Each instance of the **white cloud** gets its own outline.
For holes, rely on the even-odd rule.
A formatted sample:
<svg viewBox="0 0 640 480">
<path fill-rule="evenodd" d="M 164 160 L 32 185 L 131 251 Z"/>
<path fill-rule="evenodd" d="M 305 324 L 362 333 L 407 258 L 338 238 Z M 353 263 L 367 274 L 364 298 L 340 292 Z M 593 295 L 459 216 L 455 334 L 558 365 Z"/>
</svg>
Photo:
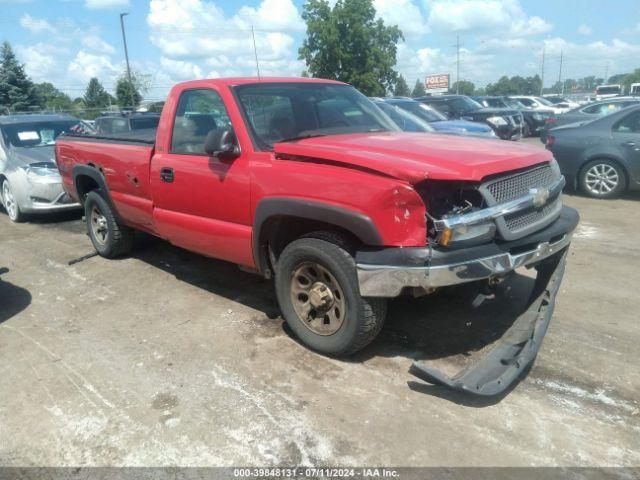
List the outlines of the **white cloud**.
<svg viewBox="0 0 640 480">
<path fill-rule="evenodd" d="M 25 69 L 28 75 L 36 82 L 51 82 L 51 77 L 56 73 L 60 66 L 59 61 L 60 56 L 67 52 L 63 49 L 47 43 L 40 42 L 33 45 L 25 46 L 20 45 L 16 46 L 16 52 L 18 57 L 25 65 Z"/>
<path fill-rule="evenodd" d="M 56 33 L 56 29 L 45 19 L 33 17 L 28 14 L 24 14 L 20 19 L 20 24 L 23 28 L 27 29 L 30 33 L 35 34 L 49 33 L 54 34 Z"/>
<path fill-rule="evenodd" d="M 123 7 L 128 7 L 130 4 L 129 0 L 85 0 L 85 7 L 89 9 L 95 10 L 104 9 L 109 9 Z"/>
<path fill-rule="evenodd" d="M 76 82 L 84 83 L 93 77 L 98 77 L 102 82 L 111 81 L 120 73 L 121 69 L 112 63 L 110 58 L 106 55 L 95 54 L 80 50 L 69 64 L 67 69 L 69 74 L 74 78 Z"/>
<path fill-rule="evenodd" d="M 240 27 L 248 28 L 252 25 L 257 29 L 263 30 L 280 31 L 305 31 L 305 25 L 299 14 L 297 9 L 291 0 L 263 0 L 261 4 L 256 8 L 246 6 L 242 6 L 232 20 Z"/>
<path fill-rule="evenodd" d="M 413 0 L 374 0 L 374 4 L 378 17 L 382 19 L 386 25 L 397 25 L 402 31 L 406 39 L 417 38 L 424 35 L 429 31 L 420 8 L 415 4 Z"/>
<path fill-rule="evenodd" d="M 105 41 L 98 35 L 87 34 L 82 36 L 81 40 L 81 44 L 88 50 L 96 52 L 100 52 L 106 54 L 114 54 L 116 50 L 113 46 Z"/>
<path fill-rule="evenodd" d="M 583 24 L 581 24 L 578 28 L 577 30 L 579 34 L 587 36 L 591 35 L 593 33 L 593 29 L 587 25 Z"/>
<path fill-rule="evenodd" d="M 255 39 L 260 64 L 261 74 L 266 75 L 272 72 L 282 75 L 299 74 L 302 69 L 301 64 L 295 58 L 294 39 L 288 32 L 298 31 L 302 24 L 298 12 L 291 0 L 264 0 L 256 7 L 241 7 L 232 18 L 226 18 L 223 11 L 214 3 L 201 0 L 151 0 L 147 21 L 150 31 L 150 41 L 160 50 L 166 67 L 176 79 L 182 80 L 190 76 L 213 75 L 256 75 L 253 45 L 250 28 L 252 23 L 256 26 Z"/>
<path fill-rule="evenodd" d="M 540 17 L 527 15 L 522 8 L 518 0 L 425 0 L 425 5 L 429 11 L 428 24 L 435 32 L 461 32 L 488 33 L 494 34 L 499 32 L 507 36 L 525 36 L 541 34 L 550 31 L 552 26 Z"/>
</svg>

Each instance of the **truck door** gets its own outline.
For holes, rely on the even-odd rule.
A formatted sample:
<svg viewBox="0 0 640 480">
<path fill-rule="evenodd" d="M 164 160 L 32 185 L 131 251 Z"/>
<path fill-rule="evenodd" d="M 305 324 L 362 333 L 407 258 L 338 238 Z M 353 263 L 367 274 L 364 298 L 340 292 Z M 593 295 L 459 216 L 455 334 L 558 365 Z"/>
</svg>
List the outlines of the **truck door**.
<svg viewBox="0 0 640 480">
<path fill-rule="evenodd" d="M 218 92 L 211 88 L 183 89 L 177 102 L 169 102 L 165 107 L 173 120 L 173 127 L 165 130 L 169 140 L 158 149 L 151 162 L 151 181 L 154 203 L 154 218 L 159 234 L 174 244 L 206 255 L 240 264 L 253 266 L 251 245 L 249 157 L 244 153 L 232 160 L 224 160 L 210 156 L 204 152 L 205 139 L 210 131 L 225 126 L 232 126 L 224 103 Z"/>
<path fill-rule="evenodd" d="M 637 110 L 624 117 L 615 124 L 612 129 L 612 137 L 622 151 L 624 156 L 627 161 L 627 166 L 632 174 L 632 178 L 640 178 L 640 111 Z"/>
</svg>

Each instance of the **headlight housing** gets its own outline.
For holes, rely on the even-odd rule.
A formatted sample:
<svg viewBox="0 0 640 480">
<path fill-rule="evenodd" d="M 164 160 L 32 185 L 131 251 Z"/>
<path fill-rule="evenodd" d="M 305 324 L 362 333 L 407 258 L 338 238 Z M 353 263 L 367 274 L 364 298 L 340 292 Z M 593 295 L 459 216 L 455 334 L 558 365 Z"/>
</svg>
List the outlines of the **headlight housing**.
<svg viewBox="0 0 640 480">
<path fill-rule="evenodd" d="M 57 179 L 60 175 L 58 169 L 54 163 L 44 163 L 36 163 L 20 167 L 26 173 L 28 180 L 39 181 L 50 181 L 53 179 Z"/>
<path fill-rule="evenodd" d="M 488 122 L 496 126 L 502 126 L 507 125 L 507 122 L 503 117 L 499 116 L 495 116 L 487 118 L 487 122 Z"/>
</svg>

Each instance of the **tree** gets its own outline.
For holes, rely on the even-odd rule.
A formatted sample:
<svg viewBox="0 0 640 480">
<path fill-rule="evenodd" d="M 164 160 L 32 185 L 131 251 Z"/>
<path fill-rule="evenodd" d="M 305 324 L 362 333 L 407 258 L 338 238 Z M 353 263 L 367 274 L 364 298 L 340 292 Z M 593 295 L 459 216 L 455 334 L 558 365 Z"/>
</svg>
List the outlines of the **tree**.
<svg viewBox="0 0 640 480">
<path fill-rule="evenodd" d="M 420 79 L 417 79 L 414 87 L 411 93 L 412 98 L 413 97 L 418 97 L 426 95 L 426 91 L 425 86 L 421 81 Z"/>
<path fill-rule="evenodd" d="M 109 106 L 110 102 L 110 96 L 96 77 L 91 78 L 85 91 L 83 99 L 84 101 L 84 106 L 88 109 L 96 110 L 96 115 L 98 110 Z"/>
<path fill-rule="evenodd" d="M 625 92 L 629 93 L 631 88 L 631 84 L 636 83 L 640 83 L 640 68 L 636 68 L 633 72 L 626 75 L 623 79 L 623 81 Z"/>
<path fill-rule="evenodd" d="M 541 88 L 541 81 L 540 76 L 536 75 L 532 77 L 526 77 L 517 76 L 511 77 L 503 76 L 494 84 L 487 85 L 486 92 L 489 95 L 495 95 L 499 96 L 506 95 L 514 95 L 518 94 L 523 95 L 539 95 Z"/>
<path fill-rule="evenodd" d="M 476 90 L 474 84 L 470 81 L 465 80 L 461 80 L 453 83 L 449 90 L 451 94 L 452 93 L 458 93 L 462 95 L 470 95 L 468 96 L 474 95 Z"/>
<path fill-rule="evenodd" d="M 35 90 L 42 108 L 46 110 L 61 111 L 72 111 L 74 106 L 70 97 L 56 88 L 53 84 L 46 82 L 40 83 L 34 85 Z"/>
<path fill-rule="evenodd" d="M 119 78 L 116 85 L 116 96 L 117 104 L 122 108 L 129 108 L 134 109 L 138 107 L 142 99 L 142 96 L 133 81 L 131 82 L 126 78 Z"/>
<path fill-rule="evenodd" d="M 410 96 L 411 91 L 405 79 L 402 75 L 399 75 L 396 81 L 393 92 L 394 96 Z"/>
<path fill-rule="evenodd" d="M 302 17 L 307 25 L 306 35 L 299 50 L 299 58 L 305 61 L 309 73 L 312 77 L 331 78 L 352 84 L 366 95 L 373 96 L 383 96 L 388 91 L 392 91 L 398 75 L 393 68 L 396 63 L 398 41 L 404 38 L 398 26 L 385 26 L 383 19 L 375 19 L 376 13 L 372 0 L 338 0 L 332 8 L 327 0 L 309 0 L 303 7 Z"/>
<path fill-rule="evenodd" d="M 19 63 L 16 56 L 8 42 L 3 42 L 0 51 L 0 106 L 11 111 L 25 111 L 38 106 L 38 96 L 33 84 L 25 72 L 23 65 Z"/>
</svg>

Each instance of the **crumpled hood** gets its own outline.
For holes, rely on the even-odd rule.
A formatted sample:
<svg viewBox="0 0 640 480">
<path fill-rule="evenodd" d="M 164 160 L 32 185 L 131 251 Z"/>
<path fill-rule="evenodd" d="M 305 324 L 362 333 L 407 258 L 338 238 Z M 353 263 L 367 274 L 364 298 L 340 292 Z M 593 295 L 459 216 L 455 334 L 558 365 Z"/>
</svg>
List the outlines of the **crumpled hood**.
<svg viewBox="0 0 640 480">
<path fill-rule="evenodd" d="M 276 143 L 274 147 L 276 158 L 321 161 L 370 170 L 414 184 L 427 178 L 435 179 L 479 181 L 486 176 L 535 165 L 552 159 L 552 154 L 544 149 L 519 143 L 465 136 L 457 136 L 432 133 L 390 132 L 333 135 L 306 139 L 292 142 Z"/>
<path fill-rule="evenodd" d="M 8 153 L 9 161 L 14 163 L 17 166 L 43 162 L 50 163 L 55 163 L 55 156 L 54 145 L 49 146 L 35 147 L 26 148 L 22 147 L 13 147 Z"/>
</svg>

